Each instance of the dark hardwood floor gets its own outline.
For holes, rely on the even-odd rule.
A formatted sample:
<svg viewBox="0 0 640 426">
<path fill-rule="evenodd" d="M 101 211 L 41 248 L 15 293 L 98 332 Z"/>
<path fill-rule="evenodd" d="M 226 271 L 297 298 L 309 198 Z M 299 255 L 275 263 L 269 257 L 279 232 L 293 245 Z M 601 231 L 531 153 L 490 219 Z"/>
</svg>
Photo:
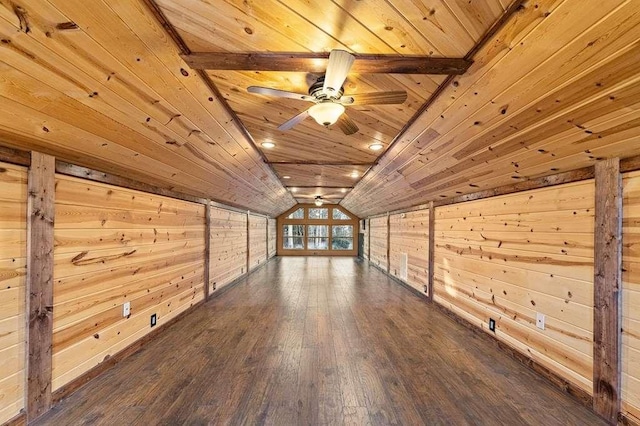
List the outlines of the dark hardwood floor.
<svg viewBox="0 0 640 426">
<path fill-rule="evenodd" d="M 493 343 L 460 325 L 378 270 L 353 258 L 276 258 L 232 288 L 193 311 L 141 350 L 58 404 L 39 424 L 66 425 L 92 424 L 127 425 L 273 424 L 278 425 L 352 424 L 457 425 L 475 424 L 534 425 L 576 425 L 605 424 L 586 408 L 496 347 Z"/>
</svg>

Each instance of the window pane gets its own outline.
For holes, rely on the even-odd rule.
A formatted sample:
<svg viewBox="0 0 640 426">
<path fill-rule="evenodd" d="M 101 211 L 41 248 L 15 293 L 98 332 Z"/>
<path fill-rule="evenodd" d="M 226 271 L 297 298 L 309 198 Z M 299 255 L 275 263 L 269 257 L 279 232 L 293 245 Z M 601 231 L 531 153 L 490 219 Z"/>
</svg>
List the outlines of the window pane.
<svg viewBox="0 0 640 426">
<path fill-rule="evenodd" d="M 286 237 L 303 237 L 304 235 L 304 225 L 294 225 L 288 224 L 283 226 L 283 236 Z"/>
<path fill-rule="evenodd" d="M 309 219 L 328 219 L 328 209 L 326 208 L 310 208 L 309 211 Z"/>
<path fill-rule="evenodd" d="M 300 208 L 298 209 L 287 216 L 287 219 L 304 219 L 304 208 Z"/>
<path fill-rule="evenodd" d="M 308 225 L 308 236 L 309 238 L 316 237 L 327 237 L 329 236 L 328 225 Z"/>
<path fill-rule="evenodd" d="M 332 228 L 332 235 L 334 238 L 339 237 L 353 237 L 353 226 L 351 225 L 334 225 Z"/>
<path fill-rule="evenodd" d="M 285 237 L 283 240 L 283 248 L 286 249 L 304 249 L 304 241 L 302 237 Z"/>
<path fill-rule="evenodd" d="M 340 210 L 336 208 L 333 208 L 332 212 L 332 216 L 334 220 L 350 220 L 351 218 L 343 212 Z"/>
<path fill-rule="evenodd" d="M 308 241 L 308 245 L 307 249 L 310 250 L 327 250 L 328 248 L 328 238 L 309 238 Z"/>
<path fill-rule="evenodd" d="M 333 238 L 332 241 L 332 249 L 335 250 L 352 250 L 353 248 L 353 239 L 351 238 Z"/>
</svg>

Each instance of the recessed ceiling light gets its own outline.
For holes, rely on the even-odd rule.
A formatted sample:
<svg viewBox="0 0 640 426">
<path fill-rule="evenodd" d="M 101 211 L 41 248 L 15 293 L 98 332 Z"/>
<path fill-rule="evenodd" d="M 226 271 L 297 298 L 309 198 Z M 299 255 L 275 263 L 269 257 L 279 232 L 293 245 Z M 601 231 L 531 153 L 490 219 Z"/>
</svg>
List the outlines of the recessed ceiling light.
<svg viewBox="0 0 640 426">
<path fill-rule="evenodd" d="M 369 144 L 369 149 L 373 150 L 374 151 L 378 151 L 382 149 L 383 149 L 384 145 L 383 144 L 378 142 L 379 143 L 374 143 L 370 145 Z"/>
<path fill-rule="evenodd" d="M 358 178 L 359 176 L 358 172 L 357 171 L 353 171 L 350 175 L 350 177 L 354 178 Z"/>
<path fill-rule="evenodd" d="M 297 188 L 291 188 L 291 192 L 295 193 L 296 191 L 297 193 Z"/>
<path fill-rule="evenodd" d="M 287 175 L 286 175 L 281 178 L 285 179 L 290 179 L 291 177 Z"/>
<path fill-rule="evenodd" d="M 262 144 L 260 145 L 264 148 L 270 149 L 275 147 L 275 143 L 267 141 L 267 142 L 260 143 Z"/>
<path fill-rule="evenodd" d="M 347 189 L 346 188 L 342 188 L 341 191 L 341 193 L 346 193 L 347 191 Z"/>
</svg>

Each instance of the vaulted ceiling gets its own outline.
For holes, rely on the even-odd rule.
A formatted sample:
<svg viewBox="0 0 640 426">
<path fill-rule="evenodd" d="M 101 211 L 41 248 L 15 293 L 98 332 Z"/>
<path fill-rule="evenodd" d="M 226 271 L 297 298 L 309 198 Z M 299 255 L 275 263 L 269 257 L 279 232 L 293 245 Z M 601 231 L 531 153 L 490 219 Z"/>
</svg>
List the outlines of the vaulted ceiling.
<svg viewBox="0 0 640 426">
<path fill-rule="evenodd" d="M 112 2 L 105 0 L 0 0 L 0 144 L 52 153 L 61 159 L 159 186 L 274 215 L 318 195 L 340 204 L 361 217 L 587 166 L 604 157 L 640 155 L 640 9 L 633 0 L 538 0 L 513 3 L 509 0 L 391 0 L 310 2 L 302 0 L 132 0 Z M 346 136 L 335 126 L 324 128 L 309 118 L 286 132 L 276 127 L 310 106 L 304 101 L 247 93 L 247 86 L 262 86 L 302 93 L 322 74 L 322 60 L 312 71 L 272 71 L 254 68 L 196 67 L 188 60 L 191 53 L 245 54 L 328 52 L 336 48 L 362 55 L 390 55 L 463 58 L 474 60 L 463 75 L 351 72 L 344 83 L 345 94 L 405 90 L 408 99 L 400 105 L 352 105 L 346 110 L 360 131 Z M 382 142 L 384 149 L 374 152 L 368 148 L 374 142 Z M 260 146 L 266 140 L 276 144 L 271 150 Z"/>
</svg>

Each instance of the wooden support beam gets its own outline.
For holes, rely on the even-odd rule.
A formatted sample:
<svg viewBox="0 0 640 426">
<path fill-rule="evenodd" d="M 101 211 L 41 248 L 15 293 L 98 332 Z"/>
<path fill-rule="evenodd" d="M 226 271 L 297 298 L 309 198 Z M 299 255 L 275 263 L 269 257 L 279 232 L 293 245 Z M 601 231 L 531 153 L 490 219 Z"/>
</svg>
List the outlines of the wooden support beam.
<svg viewBox="0 0 640 426">
<path fill-rule="evenodd" d="M 295 52 L 287 53 L 251 52 L 247 53 L 225 52 L 199 52 L 180 55 L 192 69 L 208 70 L 267 71 L 325 73 L 330 52 L 305 52 L 301 53 Z M 452 74 L 459 75 L 464 73 L 472 63 L 470 60 L 462 58 L 436 57 L 417 55 L 372 54 L 354 54 L 355 60 L 350 72 L 363 74 L 368 73 L 421 74 Z"/>
<path fill-rule="evenodd" d="M 595 188 L 594 283 L 594 314 L 593 405 L 594 411 L 612 424 L 616 424 L 620 409 L 621 391 L 621 312 L 622 222 L 622 184 L 619 159 L 615 158 L 595 163 Z"/>
<path fill-rule="evenodd" d="M 246 239 L 246 245 L 247 249 L 246 256 L 246 272 L 248 275 L 250 268 L 250 215 L 251 217 L 250 212 L 251 211 L 247 210 L 246 215 L 247 215 L 246 234 L 247 234 Z"/>
<path fill-rule="evenodd" d="M 28 179 L 27 258 L 27 311 L 28 319 L 27 342 L 27 377 L 26 404 L 27 422 L 33 421 L 48 411 L 52 404 L 52 346 L 53 324 L 53 264 L 55 201 L 55 157 L 32 151 Z"/>
<path fill-rule="evenodd" d="M 25 166 L 29 166 L 31 161 L 29 152 L 11 148 L 0 146 L 0 162 L 5 162 Z"/>
<path fill-rule="evenodd" d="M 205 212 L 205 239 L 204 262 L 204 300 L 206 301 L 209 299 L 210 289 L 209 290 L 210 282 L 210 267 L 211 245 L 211 212 L 212 208 L 211 203 L 207 200 Z"/>
<path fill-rule="evenodd" d="M 428 233 L 429 231 L 428 240 L 428 282 L 427 295 L 429 300 L 432 301 L 433 299 L 434 278 L 435 248 L 435 207 L 433 201 L 429 203 L 429 222 Z"/>
<path fill-rule="evenodd" d="M 386 222 L 387 230 L 386 259 L 387 257 L 386 270 L 389 275 L 390 273 L 390 243 L 391 239 L 390 220 L 390 213 L 387 213 L 387 220 Z"/>
<path fill-rule="evenodd" d="M 362 162 L 340 161 L 330 161 L 308 160 L 298 160 L 296 161 L 268 161 L 267 163 L 271 165 L 308 165 L 331 166 L 371 166 L 376 163 L 370 162 Z"/>
</svg>

